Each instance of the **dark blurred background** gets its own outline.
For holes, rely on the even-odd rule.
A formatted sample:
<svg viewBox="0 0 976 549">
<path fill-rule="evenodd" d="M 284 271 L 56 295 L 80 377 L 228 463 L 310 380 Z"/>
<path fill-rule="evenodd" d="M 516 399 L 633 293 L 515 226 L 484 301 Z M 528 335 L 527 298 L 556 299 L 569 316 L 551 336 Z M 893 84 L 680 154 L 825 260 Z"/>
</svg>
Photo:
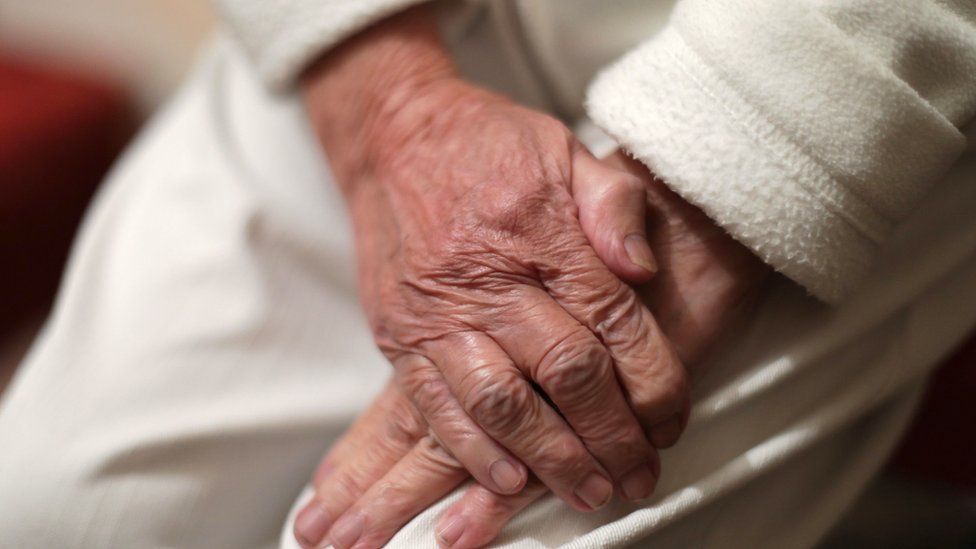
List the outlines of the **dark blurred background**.
<svg viewBox="0 0 976 549">
<path fill-rule="evenodd" d="M 12 375 L 51 306 L 70 245 L 85 208 L 112 163 L 140 126 L 178 85 L 214 25 L 214 16 L 205 0 L 0 0 L 0 270 L 0 392 Z M 877 480 L 824 545 L 828 547 L 976 547 L 976 342 L 974 338 L 939 370 L 917 420 L 885 473 Z"/>
</svg>

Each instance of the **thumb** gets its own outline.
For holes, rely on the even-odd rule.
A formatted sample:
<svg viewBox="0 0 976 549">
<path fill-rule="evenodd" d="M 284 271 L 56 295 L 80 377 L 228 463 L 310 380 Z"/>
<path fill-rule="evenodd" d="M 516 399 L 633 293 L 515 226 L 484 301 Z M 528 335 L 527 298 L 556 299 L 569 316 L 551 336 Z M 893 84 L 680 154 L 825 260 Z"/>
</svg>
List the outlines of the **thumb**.
<svg viewBox="0 0 976 549">
<path fill-rule="evenodd" d="M 598 256 L 615 275 L 628 282 L 638 283 L 648 281 L 656 272 L 657 264 L 647 239 L 645 218 L 646 200 L 646 186 L 639 177 L 610 165 L 594 157 L 581 145 L 573 155 L 571 190 L 579 211 L 579 217 L 582 229 Z"/>
</svg>

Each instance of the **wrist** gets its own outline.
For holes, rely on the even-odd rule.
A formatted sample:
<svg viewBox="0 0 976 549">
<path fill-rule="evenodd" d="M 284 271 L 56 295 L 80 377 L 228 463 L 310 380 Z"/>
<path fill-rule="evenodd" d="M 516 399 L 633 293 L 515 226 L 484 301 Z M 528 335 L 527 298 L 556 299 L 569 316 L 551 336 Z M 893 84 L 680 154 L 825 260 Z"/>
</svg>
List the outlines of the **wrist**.
<svg viewBox="0 0 976 549">
<path fill-rule="evenodd" d="M 422 116 L 427 91 L 444 83 L 451 85 L 460 81 L 452 59 L 441 44 L 432 13 L 427 6 L 421 6 L 393 17 L 351 38 L 318 61 L 301 78 L 301 91 L 311 122 L 342 186 L 357 172 L 368 169 L 375 151 L 388 146 L 383 143 L 394 128 L 404 125 L 411 117 Z"/>
</svg>

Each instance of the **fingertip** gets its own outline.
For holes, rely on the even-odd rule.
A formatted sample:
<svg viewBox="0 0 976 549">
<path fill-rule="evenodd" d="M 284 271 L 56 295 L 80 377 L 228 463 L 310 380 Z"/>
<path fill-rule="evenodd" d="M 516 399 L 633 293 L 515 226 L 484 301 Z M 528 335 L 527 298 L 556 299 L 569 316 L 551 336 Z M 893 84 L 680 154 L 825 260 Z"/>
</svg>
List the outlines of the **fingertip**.
<svg viewBox="0 0 976 549">
<path fill-rule="evenodd" d="M 661 449 L 668 448 L 677 443 L 683 430 L 683 421 L 681 417 L 676 415 L 668 420 L 653 427 L 650 435 L 650 439 L 655 448 Z"/>
<path fill-rule="evenodd" d="M 450 549 L 475 549 L 488 546 L 493 539 L 498 535 L 498 531 L 484 530 L 474 526 L 469 526 L 465 531 L 460 538 Z"/>
<path fill-rule="evenodd" d="M 439 521 L 435 529 L 437 541 L 440 547 L 455 547 L 463 536 L 466 526 L 466 522 L 462 514 L 456 513 L 444 515 Z"/>
<path fill-rule="evenodd" d="M 365 517 L 359 512 L 354 510 L 344 514 L 329 531 L 329 541 L 334 548 L 339 549 L 346 549 L 354 547 L 364 535 L 365 527 Z"/>
<path fill-rule="evenodd" d="M 609 502 L 613 494 L 613 485 L 608 479 L 601 475 L 596 473 L 591 473 L 578 485 L 574 491 L 574 495 L 585 503 L 588 508 L 586 511 L 592 511 L 600 509 Z"/>
<path fill-rule="evenodd" d="M 306 504 L 304 508 L 298 513 L 294 521 L 293 532 L 296 540 L 303 549 L 309 549 L 315 547 L 322 541 L 329 529 L 331 524 L 326 510 L 314 500 Z"/>
<path fill-rule="evenodd" d="M 644 282 L 654 276 L 658 269 L 658 265 L 647 239 L 644 234 L 634 233 L 627 236 L 623 239 L 623 247 L 626 253 L 627 259 L 633 268 L 635 273 L 639 273 Z"/>
<path fill-rule="evenodd" d="M 614 234 L 597 239 L 590 237 L 591 245 L 597 256 L 610 273 L 626 283 L 633 284 L 642 284 L 651 280 L 656 273 L 657 267 L 652 254 L 648 257 L 647 252 L 640 250 L 630 251 L 640 244 L 632 243 L 633 239 L 628 240 Z M 630 257 L 635 253 L 640 255 L 636 255 L 636 261 Z"/>
<path fill-rule="evenodd" d="M 440 546 L 455 549 L 467 549 L 487 546 L 500 534 L 509 520 L 546 492 L 546 488 L 537 478 L 531 478 L 520 493 L 516 495 L 503 496 L 495 493 L 481 485 L 475 484 L 468 488 L 462 498 L 452 504 L 439 518 L 435 531 Z M 445 542 L 446 535 L 441 535 L 441 530 L 446 530 L 449 525 L 453 528 L 451 533 L 458 537 L 449 545 Z M 461 522 L 454 521 L 454 517 L 462 517 Z"/>
<path fill-rule="evenodd" d="M 591 239 L 592 245 L 597 256 L 604 264 L 611 273 L 623 281 L 632 284 L 642 284 L 648 282 L 657 274 L 658 264 L 646 238 L 640 233 L 628 233 L 621 231 L 606 231 L 610 233 L 600 238 Z"/>
<path fill-rule="evenodd" d="M 489 476 L 495 485 L 496 489 L 498 493 L 508 495 L 515 494 L 522 490 L 527 480 L 527 472 L 524 466 L 519 463 L 514 463 L 508 459 L 499 459 L 490 465 L 489 470 Z"/>
<path fill-rule="evenodd" d="M 652 464 L 649 463 L 639 466 L 624 476 L 620 482 L 620 487 L 621 495 L 625 500 L 634 501 L 640 501 L 650 496 L 653 492 L 656 486 L 658 477 Z"/>
<path fill-rule="evenodd" d="M 487 546 L 498 534 L 504 523 L 499 524 L 483 523 L 476 520 L 469 520 L 463 511 L 450 511 L 442 516 L 435 528 L 435 536 L 439 547 L 454 549 L 473 549 Z"/>
</svg>

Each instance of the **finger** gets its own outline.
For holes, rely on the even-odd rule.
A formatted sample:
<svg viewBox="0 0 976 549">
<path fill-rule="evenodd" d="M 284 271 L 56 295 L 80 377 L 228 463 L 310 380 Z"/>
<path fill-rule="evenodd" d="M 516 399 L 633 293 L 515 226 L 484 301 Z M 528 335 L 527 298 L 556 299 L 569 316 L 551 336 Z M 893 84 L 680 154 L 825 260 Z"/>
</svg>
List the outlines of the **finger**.
<svg viewBox="0 0 976 549">
<path fill-rule="evenodd" d="M 301 547 L 314 547 L 322 540 L 334 521 L 338 517 L 410 450 L 428 431 L 416 410 L 395 386 L 389 384 L 365 413 L 360 417 L 320 463 L 315 475 L 316 494 L 295 517 L 294 534 Z"/>
<path fill-rule="evenodd" d="M 404 525 L 416 515 L 450 492 L 468 476 L 462 465 L 447 452 L 431 437 L 426 437 L 421 440 L 376 483 L 359 498 L 354 505 L 339 518 L 327 535 L 327 539 L 336 549 L 381 547 Z"/>
<path fill-rule="evenodd" d="M 676 417 L 682 426 L 686 423 L 689 406 L 688 388 L 685 370 L 672 346 L 647 308 L 639 299 L 633 290 L 610 272 L 588 246 L 582 233 L 578 241 L 553 257 L 556 264 L 537 266 L 544 288 L 570 315 L 596 335 L 610 353 L 630 405 L 651 437 L 660 425 Z"/>
<path fill-rule="evenodd" d="M 623 394 L 614 371 L 613 363 L 607 350 L 594 334 L 569 315 L 543 289 L 522 285 L 515 296 L 519 311 L 506 316 L 506 321 L 491 326 L 490 335 L 527 375 L 539 384 L 594 457 L 604 466 L 619 487 L 622 496 L 630 500 L 639 500 L 650 496 L 657 482 L 658 457 Z"/>
<path fill-rule="evenodd" d="M 651 428 L 649 432 L 649 437 L 656 448 L 668 448 L 674 445 L 678 440 L 685 426 L 683 422 L 683 414 L 677 414 L 668 419 L 659 423 Z"/>
<path fill-rule="evenodd" d="M 472 419 L 488 434 L 522 461 L 558 496 L 577 509 L 587 512 L 601 507 L 611 499 L 613 488 L 607 474 L 585 447 L 582 442 L 555 410 L 543 401 L 504 351 L 487 334 L 475 332 L 451 335 L 431 343 L 428 356 L 439 365 L 450 387 Z"/>
<path fill-rule="evenodd" d="M 527 484 L 523 491 L 514 495 L 498 495 L 478 485 L 470 486 L 460 499 L 449 507 L 439 518 L 435 531 L 440 546 L 455 549 L 463 549 L 481 547 L 489 543 L 496 538 L 506 524 L 516 515 L 549 491 L 541 482 L 533 478 Z"/>
<path fill-rule="evenodd" d="M 413 403 L 423 414 L 429 426 L 447 450 L 457 458 L 480 484 L 501 494 L 510 494 L 520 491 L 528 477 L 526 467 L 491 438 L 471 419 L 451 392 L 439 369 L 427 358 L 412 353 L 396 358 L 395 365 L 398 381 Z"/>
<path fill-rule="evenodd" d="M 639 177 L 594 158 L 581 144 L 573 152 L 571 187 L 572 193 L 579 210 L 579 221 L 584 233 L 598 256 L 614 274 L 629 282 L 639 283 L 648 281 L 657 270 L 657 264 L 646 235 L 646 185 Z"/>
</svg>

